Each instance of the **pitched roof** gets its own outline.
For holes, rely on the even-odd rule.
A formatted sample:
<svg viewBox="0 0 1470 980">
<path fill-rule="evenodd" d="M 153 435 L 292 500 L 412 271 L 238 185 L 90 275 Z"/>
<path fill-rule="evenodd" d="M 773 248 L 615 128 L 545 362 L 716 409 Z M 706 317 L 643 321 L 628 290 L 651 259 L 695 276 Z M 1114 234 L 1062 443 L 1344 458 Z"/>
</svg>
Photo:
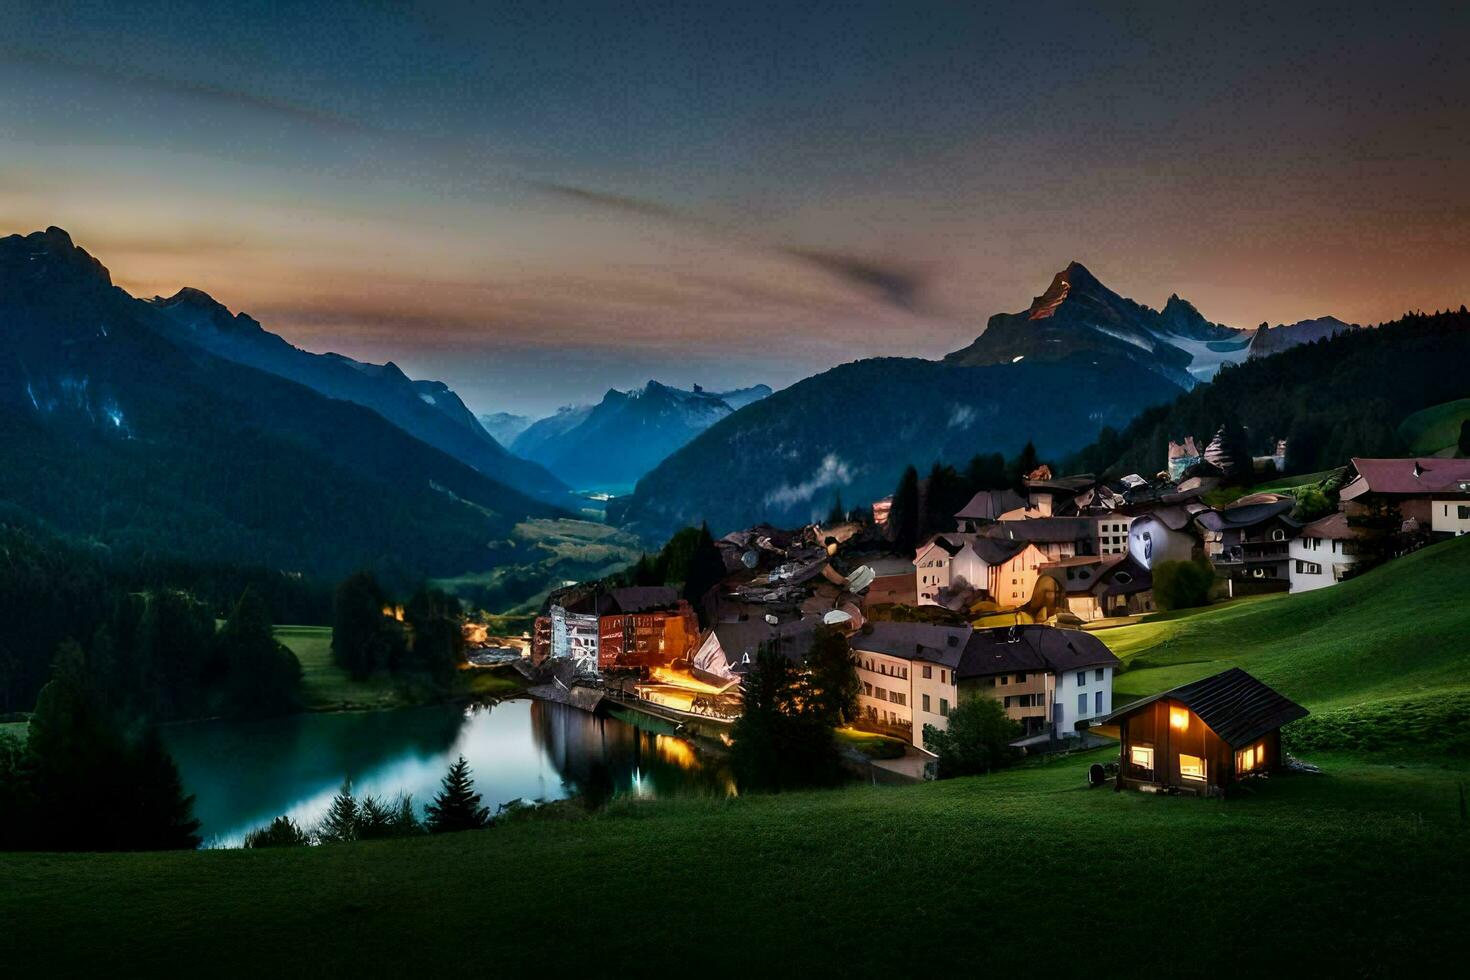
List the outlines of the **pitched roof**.
<svg viewBox="0 0 1470 980">
<path fill-rule="evenodd" d="M 958 519 L 983 520 L 998 520 L 1000 515 L 1026 505 L 1026 500 L 1009 487 L 1001 490 L 984 490 L 977 492 L 964 507 L 954 515 Z"/>
<path fill-rule="evenodd" d="M 1016 521 L 1008 521 L 986 527 L 979 532 L 983 536 L 997 539 L 1044 543 L 1062 543 L 1093 539 L 1097 533 L 1097 519 L 1085 517 L 1042 517 Z"/>
<path fill-rule="evenodd" d="M 1434 457 L 1419 457 L 1396 459 L 1373 459 L 1353 458 L 1352 463 L 1359 476 L 1340 493 L 1341 499 L 1352 500 L 1366 493 L 1413 495 L 1430 493 L 1459 495 L 1470 494 L 1470 459 L 1454 459 Z"/>
<path fill-rule="evenodd" d="M 611 595 L 618 608 L 624 613 L 635 613 L 669 608 L 677 605 L 679 597 L 678 591 L 670 586 L 634 586 L 611 589 Z"/>
<path fill-rule="evenodd" d="M 1129 555 L 1101 571 L 1091 592 L 1096 596 L 1128 595 L 1152 589 L 1151 571 L 1141 565 Z"/>
<path fill-rule="evenodd" d="M 1232 668 L 1219 674 L 1134 702 L 1110 715 L 1105 721 L 1111 723 L 1161 699 L 1178 702 L 1191 710 L 1218 736 L 1233 747 L 1243 746 L 1291 721 L 1306 717 L 1310 712 L 1239 668 Z"/>
<path fill-rule="evenodd" d="M 1336 540 L 1349 540 L 1355 538 L 1355 534 L 1348 524 L 1346 514 L 1341 511 L 1337 511 L 1301 526 L 1300 536 Z"/>
<path fill-rule="evenodd" d="M 975 534 L 968 542 L 975 554 L 988 565 L 1004 564 L 1028 546 L 1028 541 L 1004 539 Z"/>
<path fill-rule="evenodd" d="M 1283 517 L 1295 508 L 1295 502 L 1291 497 L 1267 502 L 1258 502 L 1228 507 L 1221 510 L 1201 512 L 1196 518 L 1202 526 L 1211 531 L 1219 531 L 1228 528 L 1249 527 L 1258 525 L 1277 517 Z"/>
<path fill-rule="evenodd" d="M 955 668 L 973 630 L 970 626 L 954 627 L 923 623 L 906 623 L 882 621 L 869 623 L 848 641 L 853 650 L 881 654 L 909 660 L 922 660 Z"/>
<path fill-rule="evenodd" d="M 1040 566 L 1039 572 L 1052 578 L 1069 594 L 1090 594 L 1102 577 L 1103 573 L 1122 561 L 1123 555 L 1079 556 L 1046 563 Z"/>
<path fill-rule="evenodd" d="M 1121 662 L 1098 638 L 1086 632 L 1041 625 L 1017 626 L 975 630 L 969 638 L 956 671 L 957 678 L 962 679 L 1023 670 L 1050 670 L 1057 673 L 1094 666 L 1116 666 Z"/>
</svg>

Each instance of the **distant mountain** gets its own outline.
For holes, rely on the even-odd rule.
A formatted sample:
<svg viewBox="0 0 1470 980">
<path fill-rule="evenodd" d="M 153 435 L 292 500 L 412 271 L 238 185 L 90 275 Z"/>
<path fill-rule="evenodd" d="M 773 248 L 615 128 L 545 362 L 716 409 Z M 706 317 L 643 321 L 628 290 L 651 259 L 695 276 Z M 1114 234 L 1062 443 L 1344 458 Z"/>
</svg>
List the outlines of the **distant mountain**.
<svg viewBox="0 0 1470 980">
<path fill-rule="evenodd" d="M 163 316 L 158 323 L 170 337 L 229 360 L 254 367 L 305 385 L 322 394 L 368 407 L 411 435 L 447 453 L 493 479 L 521 491 L 558 503 L 565 498 L 567 488 L 540 466 L 512 454 L 491 436 L 452 390 L 440 382 L 409 379 L 395 364 L 366 364 L 335 353 L 316 354 L 295 347 L 244 313 L 234 314 L 203 291 L 186 287 L 171 297 L 149 301 Z"/>
<path fill-rule="evenodd" d="M 983 333 L 970 345 L 945 357 L 947 363 L 970 366 L 1057 360 L 1081 353 L 1102 353 L 1127 358 L 1187 388 L 1214 375 L 1222 363 L 1244 360 L 1249 333 L 1207 321 L 1191 304 L 1172 295 L 1162 312 L 1122 297 L 1102 284 L 1081 263 L 1073 262 L 1055 276 L 1047 289 L 1023 312 L 992 315 Z"/>
<path fill-rule="evenodd" d="M 253 564 L 327 578 L 371 566 L 406 581 L 485 569 L 513 557 L 512 529 L 527 518 L 563 516 L 563 512 L 517 491 L 405 432 L 378 412 L 213 353 L 210 346 L 268 349 L 281 343 L 266 338 L 187 340 L 185 331 L 255 332 L 259 326 L 233 318 L 214 324 L 214 308 L 197 296 L 176 297 L 172 307 L 137 300 L 113 285 L 106 269 L 58 228 L 0 239 L 0 520 L 38 520 L 127 556 Z M 346 365 L 329 358 L 320 362 L 390 384 L 412 386 L 396 369 Z M 415 394 L 440 399 L 447 388 L 415 388 Z M 180 305 L 195 311 L 181 318 Z"/>
<path fill-rule="evenodd" d="M 907 463 L 926 467 L 935 460 L 963 462 L 979 451 L 1016 452 L 1031 438 L 1044 454 L 1060 455 L 1088 443 L 1102 426 L 1123 426 L 1145 407 L 1170 400 L 1181 387 L 1132 359 L 1105 352 L 1080 352 L 1061 358 L 975 366 L 916 359 L 885 358 L 856 361 L 806 379 L 720 420 L 642 478 L 631 496 L 609 504 L 609 518 L 650 540 L 659 540 L 675 529 L 707 519 L 716 534 L 764 521 L 791 526 L 825 516 L 839 492 L 848 506 L 866 504 L 891 492 Z"/>
<path fill-rule="evenodd" d="M 1255 331 L 1249 346 L 1249 357 L 1254 358 L 1269 356 L 1302 344 L 1309 343 L 1359 328 L 1358 324 L 1348 324 L 1330 315 L 1289 324 L 1279 324 L 1275 327 L 1269 327 L 1264 323 Z"/>
<path fill-rule="evenodd" d="M 687 391 L 650 381 L 643 388 L 630 391 L 609 390 L 599 405 L 562 409 L 557 414 L 532 425 L 512 444 L 512 450 L 546 466 L 555 476 L 579 489 L 606 489 L 632 486 L 639 478 L 693 438 L 735 410 L 771 395 L 771 389 L 764 385 L 722 393 L 707 392 L 698 386 Z"/>
<path fill-rule="evenodd" d="M 478 415 L 478 420 L 482 427 L 503 447 L 509 448 L 516 438 L 530 426 L 534 421 L 531 417 L 505 412 Z"/>
</svg>

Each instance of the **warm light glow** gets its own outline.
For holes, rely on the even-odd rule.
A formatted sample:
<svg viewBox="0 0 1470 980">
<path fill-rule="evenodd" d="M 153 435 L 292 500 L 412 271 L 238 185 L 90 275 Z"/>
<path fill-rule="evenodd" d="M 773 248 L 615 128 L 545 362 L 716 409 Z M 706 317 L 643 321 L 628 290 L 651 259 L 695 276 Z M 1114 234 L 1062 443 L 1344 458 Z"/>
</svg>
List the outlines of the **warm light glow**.
<svg viewBox="0 0 1470 980">
<path fill-rule="evenodd" d="M 1135 766 L 1152 771 L 1154 767 L 1154 751 L 1153 747 L 1133 746 L 1130 750 L 1130 761 Z"/>
<path fill-rule="evenodd" d="M 1187 729 L 1189 721 L 1189 712 L 1185 707 L 1170 707 L 1170 721 L 1171 727 L 1181 732 Z"/>
<path fill-rule="evenodd" d="M 1180 776 L 1187 779 L 1193 779 L 1203 781 L 1207 778 L 1206 773 L 1206 763 L 1203 758 L 1185 754 L 1181 754 L 1179 760 Z"/>
<path fill-rule="evenodd" d="M 735 681 L 720 687 L 712 685 L 695 678 L 690 672 L 664 667 L 653 667 L 650 671 L 650 679 L 660 684 L 681 687 L 694 692 L 715 694 L 724 692 L 734 685 Z"/>
<path fill-rule="evenodd" d="M 1256 763 L 1255 752 L 1255 746 L 1247 748 L 1240 753 L 1240 770 L 1244 772 L 1253 769 Z"/>
</svg>

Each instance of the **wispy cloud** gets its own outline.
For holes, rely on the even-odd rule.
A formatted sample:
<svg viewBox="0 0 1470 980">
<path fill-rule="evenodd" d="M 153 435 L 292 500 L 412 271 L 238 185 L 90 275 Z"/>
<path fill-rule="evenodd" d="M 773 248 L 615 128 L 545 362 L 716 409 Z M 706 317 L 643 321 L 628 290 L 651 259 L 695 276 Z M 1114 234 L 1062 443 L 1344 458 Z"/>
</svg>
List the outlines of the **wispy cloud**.
<svg viewBox="0 0 1470 980">
<path fill-rule="evenodd" d="M 765 498 L 765 503 L 787 506 L 805 502 L 810 502 L 818 491 L 826 487 L 844 485 L 850 482 L 851 471 L 849 465 L 835 454 L 828 454 L 809 478 L 795 485 L 784 484 L 769 492 Z"/>
<path fill-rule="evenodd" d="M 84 63 L 47 53 L 21 49 L 0 49 L 0 59 L 17 64 L 62 71 L 108 85 L 125 85 L 170 95 L 183 96 L 212 103 L 219 106 L 244 109 L 338 131 L 374 132 L 376 128 L 321 108 L 252 92 L 167 76 L 158 73 L 114 68 Z"/>
<path fill-rule="evenodd" d="M 592 206 L 693 227 L 735 242 L 745 247 L 792 259 L 824 273 L 877 299 L 886 305 L 908 312 L 919 310 L 928 278 L 915 269 L 856 255 L 819 249 L 780 245 L 745 234 L 686 210 L 647 199 L 614 193 L 562 182 L 532 181 L 531 186 L 543 192 Z"/>
</svg>

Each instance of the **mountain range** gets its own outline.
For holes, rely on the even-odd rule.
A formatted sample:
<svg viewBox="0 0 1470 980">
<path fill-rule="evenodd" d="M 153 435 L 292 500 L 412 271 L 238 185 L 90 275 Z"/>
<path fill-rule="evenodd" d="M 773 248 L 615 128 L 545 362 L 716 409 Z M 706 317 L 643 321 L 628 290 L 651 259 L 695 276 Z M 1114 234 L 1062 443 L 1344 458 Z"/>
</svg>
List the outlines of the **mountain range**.
<svg viewBox="0 0 1470 980">
<path fill-rule="evenodd" d="M 848 505 L 866 504 L 891 492 L 905 464 L 961 463 L 980 452 L 1016 453 L 1029 439 L 1043 452 L 1058 458 L 1091 442 L 1104 426 L 1121 428 L 1145 408 L 1166 402 L 1214 376 L 1224 364 L 1246 361 L 1257 333 L 1209 321 L 1191 303 L 1173 294 L 1160 311 L 1118 295 L 1078 262 L 1071 262 L 1023 312 L 996 314 L 972 343 L 938 360 L 870 359 L 843 365 L 805 380 L 720 421 L 642 477 L 631 496 L 611 503 L 608 517 L 653 540 L 682 525 L 707 520 L 717 533 L 758 522 L 797 523 L 822 517 L 840 493 Z M 1312 330 L 1284 327 L 1271 330 L 1269 344 L 1284 347 L 1317 339 Z"/>
<path fill-rule="evenodd" d="M 609 390 L 598 404 L 563 408 L 554 415 L 530 425 L 512 442 L 511 451 L 544 465 L 554 476 L 581 490 L 630 489 L 640 477 L 712 425 L 740 409 L 772 394 L 765 384 L 726 392 L 707 392 L 697 385 L 689 391 L 650 380 L 643 388 L 629 391 Z"/>
<path fill-rule="evenodd" d="M 409 579 L 487 568 L 515 558 L 512 530 L 528 518 L 564 516 L 565 512 L 487 475 L 394 424 L 381 412 L 213 352 L 216 346 L 248 358 L 277 345 L 267 338 L 229 339 L 230 329 L 254 335 L 253 321 L 216 322 L 220 308 L 198 293 L 156 303 L 136 299 L 112 284 L 107 268 L 55 228 L 0 240 L 0 518 L 7 523 L 35 521 L 140 560 L 161 557 L 260 565 L 299 574 L 333 577 L 370 565 Z M 278 351 L 278 367 L 346 378 L 356 375 L 408 392 L 448 430 L 464 420 L 438 387 L 416 388 L 395 369 L 360 366 L 332 357 L 308 361 L 289 349 Z M 513 462 L 506 472 L 535 472 Z"/>
<path fill-rule="evenodd" d="M 566 502 L 567 487 L 539 465 L 509 452 L 485 429 L 450 387 L 438 381 L 410 380 L 396 364 L 370 365 L 336 353 L 317 354 L 297 348 L 244 313 L 235 314 L 200 290 L 185 287 L 173 296 L 149 301 L 163 316 L 155 322 L 171 339 L 305 385 L 323 395 L 368 407 L 409 434 L 455 458 L 496 481 L 542 499 L 557 503 Z"/>
</svg>

